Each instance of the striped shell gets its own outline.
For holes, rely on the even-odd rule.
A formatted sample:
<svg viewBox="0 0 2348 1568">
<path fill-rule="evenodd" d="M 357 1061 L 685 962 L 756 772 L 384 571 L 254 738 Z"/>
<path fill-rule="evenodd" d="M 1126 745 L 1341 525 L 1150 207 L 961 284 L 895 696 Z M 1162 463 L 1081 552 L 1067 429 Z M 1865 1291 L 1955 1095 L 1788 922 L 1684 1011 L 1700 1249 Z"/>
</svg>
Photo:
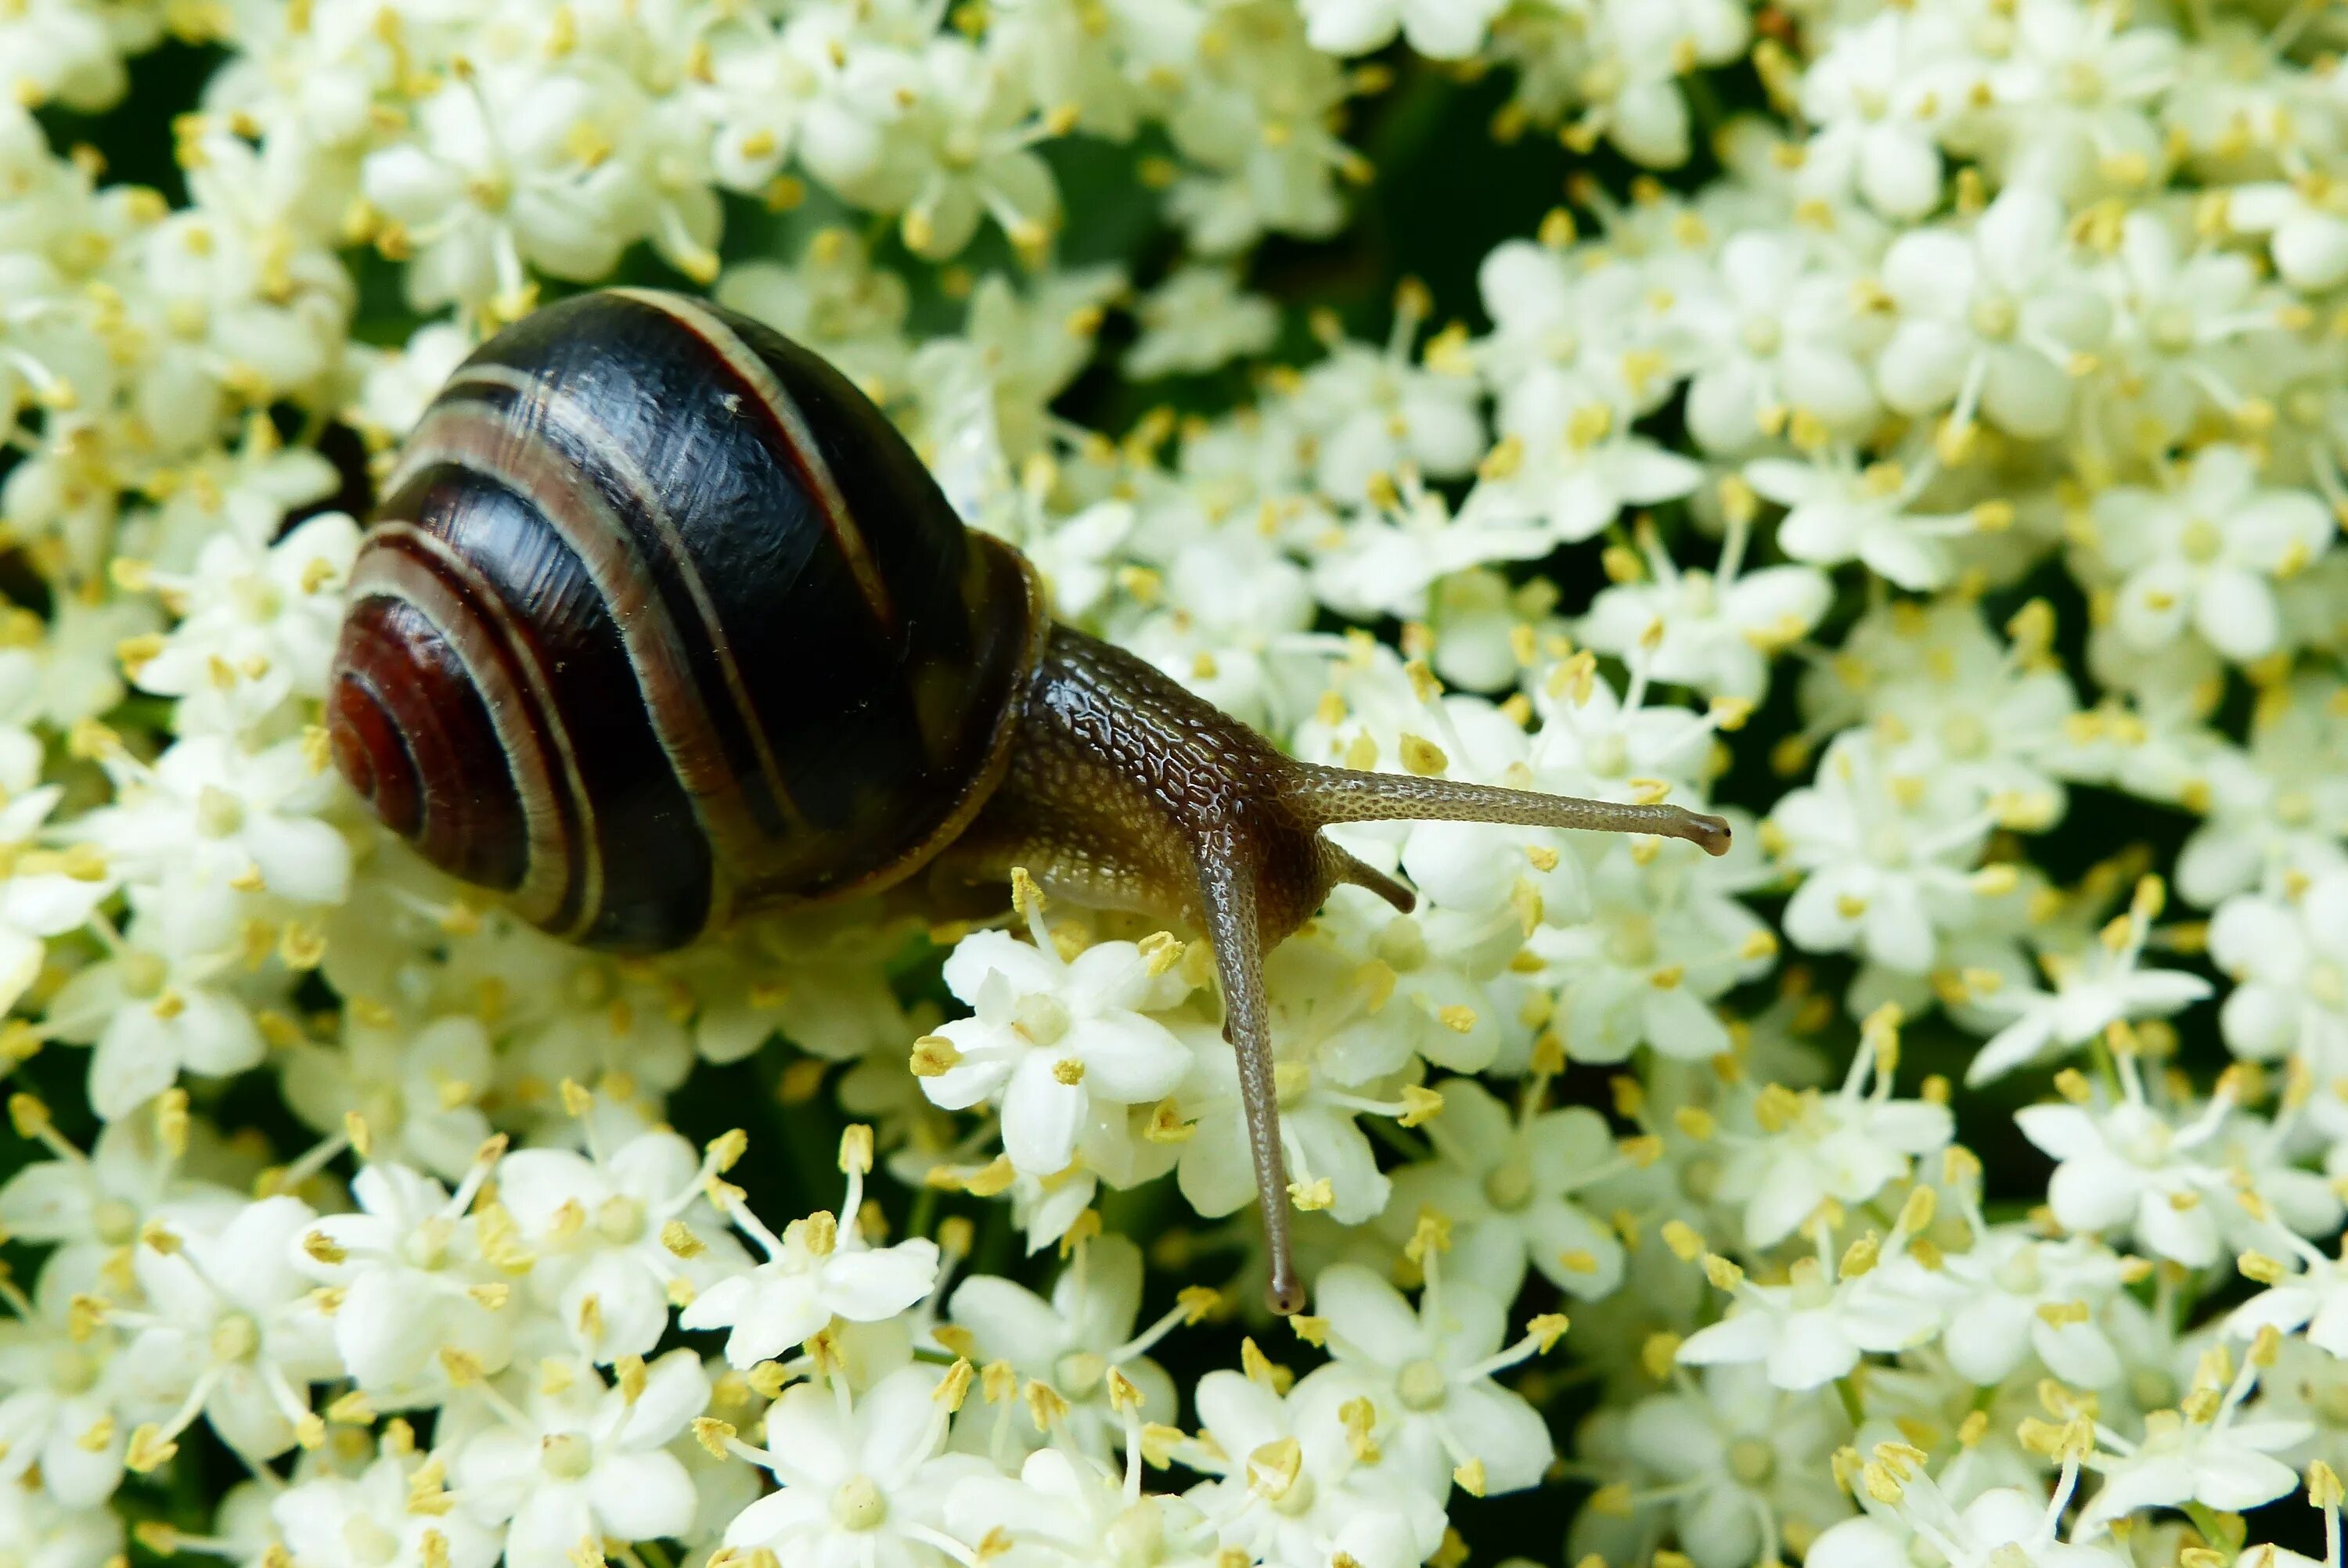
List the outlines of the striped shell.
<svg viewBox="0 0 2348 1568">
<path fill-rule="evenodd" d="M 504 895 L 525 918 L 561 937 L 616 951 L 673 948 L 751 908 L 832 898 L 882 886 L 914 870 L 965 826 L 1004 771 L 1014 698 L 1048 630 L 1033 573 L 1016 552 L 964 529 L 916 456 L 874 406 L 822 359 L 757 324 L 681 295 L 613 289 L 549 306 L 490 339 L 453 374 L 403 448 L 357 560 L 329 691 L 327 722 L 336 764 L 383 821 L 447 872 Z"/>
</svg>

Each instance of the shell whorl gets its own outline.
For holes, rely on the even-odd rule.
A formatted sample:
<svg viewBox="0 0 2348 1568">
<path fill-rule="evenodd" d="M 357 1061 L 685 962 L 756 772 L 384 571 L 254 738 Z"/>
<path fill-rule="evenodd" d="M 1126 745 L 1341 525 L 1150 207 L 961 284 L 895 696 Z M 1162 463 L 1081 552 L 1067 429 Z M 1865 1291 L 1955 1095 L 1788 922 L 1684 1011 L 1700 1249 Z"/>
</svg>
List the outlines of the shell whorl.
<svg viewBox="0 0 2348 1568">
<path fill-rule="evenodd" d="M 381 818 L 444 870 L 504 895 L 522 917 L 561 937 L 617 950 L 674 948 L 750 908 L 840 897 L 884 886 L 916 868 L 965 825 L 1003 772 L 1016 696 L 1047 626 L 1034 575 L 1016 553 L 965 531 L 918 460 L 877 409 L 821 359 L 754 323 L 682 296 L 615 289 L 564 301 L 498 334 L 457 370 L 403 447 L 356 564 L 326 712 L 335 757 Z"/>
</svg>

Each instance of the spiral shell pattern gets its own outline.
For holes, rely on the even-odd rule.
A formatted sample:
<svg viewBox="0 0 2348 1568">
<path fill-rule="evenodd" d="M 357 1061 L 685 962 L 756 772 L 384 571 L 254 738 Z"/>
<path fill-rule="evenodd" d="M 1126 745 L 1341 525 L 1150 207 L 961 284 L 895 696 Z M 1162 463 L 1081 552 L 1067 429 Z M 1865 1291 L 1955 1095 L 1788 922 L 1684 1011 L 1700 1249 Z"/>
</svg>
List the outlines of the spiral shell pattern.
<svg viewBox="0 0 2348 1568">
<path fill-rule="evenodd" d="M 447 872 L 501 895 L 532 924 L 589 946 L 643 952 L 676 947 L 746 911 L 874 891 L 914 871 L 963 828 L 1003 774 L 1015 701 L 1049 625 L 1033 572 L 1014 550 L 965 530 L 914 454 L 866 396 L 816 354 L 753 323 L 693 299 L 646 291 L 610 289 L 553 304 L 496 335 L 458 369 L 402 448 L 355 565 L 326 708 L 333 756 L 381 820 Z"/>
</svg>

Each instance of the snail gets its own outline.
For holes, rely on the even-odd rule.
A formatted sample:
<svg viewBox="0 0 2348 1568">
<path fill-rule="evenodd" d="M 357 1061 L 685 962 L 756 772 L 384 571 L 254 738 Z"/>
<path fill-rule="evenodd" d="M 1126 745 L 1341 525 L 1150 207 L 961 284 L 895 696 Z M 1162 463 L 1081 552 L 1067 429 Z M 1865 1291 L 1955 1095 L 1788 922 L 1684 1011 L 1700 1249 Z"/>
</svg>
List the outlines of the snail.
<svg viewBox="0 0 2348 1568">
<path fill-rule="evenodd" d="M 1275 1312 L 1299 1310 L 1262 960 L 1346 882 L 1410 910 L 1412 892 L 1321 835 L 1324 825 L 1368 820 L 1456 820 L 1673 835 L 1724 853 L 1727 824 L 1676 806 L 1580 800 L 1426 776 L 1344 770 L 1296 761 L 1138 658 L 1050 618 L 1045 585 L 1015 548 L 964 527 L 912 449 L 870 401 L 826 361 L 759 324 L 682 294 L 616 288 L 567 298 L 503 329 L 458 367 L 401 447 L 354 566 L 325 703 L 335 765 L 383 824 L 447 873 L 498 895 L 523 919 L 582 946 L 627 953 L 674 949 L 749 913 L 892 889 L 1001 887 L 1018 866 L 1052 897 L 1189 924 L 1210 942 L 1238 1067 L 1272 1266 L 1267 1296 Z"/>
</svg>

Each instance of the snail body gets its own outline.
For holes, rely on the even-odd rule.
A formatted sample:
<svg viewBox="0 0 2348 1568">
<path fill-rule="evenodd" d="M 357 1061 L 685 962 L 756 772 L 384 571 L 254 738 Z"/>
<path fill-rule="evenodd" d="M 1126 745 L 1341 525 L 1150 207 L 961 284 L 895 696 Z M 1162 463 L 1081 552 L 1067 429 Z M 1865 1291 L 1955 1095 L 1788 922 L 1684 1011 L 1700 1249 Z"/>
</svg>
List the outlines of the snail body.
<svg viewBox="0 0 2348 1568">
<path fill-rule="evenodd" d="M 844 377 L 818 356 L 758 324 L 682 295 L 613 289 L 567 299 L 505 329 L 459 366 L 402 448 L 358 557 L 327 693 L 326 724 L 336 765 L 383 822 L 447 872 L 502 896 L 524 919 L 583 946 L 637 952 L 674 949 L 753 911 L 845 899 L 925 877 L 936 890 L 1001 886 L 1014 865 L 1070 902 L 1187 921 L 1211 941 L 1240 1069 L 1279 1310 L 1297 1309 L 1261 959 L 1346 881 L 1410 907 L 1409 891 L 1321 835 L 1330 823 L 1385 818 L 1468 820 L 1664 834 L 1725 849 L 1726 825 L 1670 805 L 1628 805 L 1298 763 L 1132 655 L 1051 620 L 1037 576 L 1015 549 L 964 528 L 904 439 Z"/>
</svg>

